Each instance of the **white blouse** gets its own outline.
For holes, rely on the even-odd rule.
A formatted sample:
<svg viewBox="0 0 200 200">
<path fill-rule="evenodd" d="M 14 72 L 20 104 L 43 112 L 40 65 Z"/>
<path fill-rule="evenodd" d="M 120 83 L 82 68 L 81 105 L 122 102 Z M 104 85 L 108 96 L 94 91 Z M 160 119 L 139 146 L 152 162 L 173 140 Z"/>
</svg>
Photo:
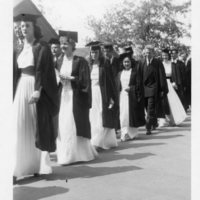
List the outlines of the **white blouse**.
<svg viewBox="0 0 200 200">
<path fill-rule="evenodd" d="M 124 90 L 128 88 L 129 86 L 130 79 L 131 73 L 131 69 L 127 70 L 123 70 L 121 74 L 121 79 L 120 77 L 121 82 L 122 90 Z"/>
<path fill-rule="evenodd" d="M 92 85 L 93 86 L 99 85 L 99 68 L 98 64 L 93 64 L 92 67 L 91 75 Z"/>
<path fill-rule="evenodd" d="M 172 70 L 171 61 L 167 61 L 169 62 L 163 62 L 164 68 L 165 68 L 165 72 L 167 77 L 171 77 L 172 73 Z"/>
<path fill-rule="evenodd" d="M 63 58 L 63 62 L 60 70 L 60 75 L 67 76 L 71 76 L 72 71 L 72 67 L 73 57 L 72 59 L 68 59 L 65 55 Z M 69 80 L 65 81 L 64 84 L 65 86 L 69 86 L 70 89 L 71 87 L 71 81 Z"/>
<path fill-rule="evenodd" d="M 63 62 L 60 70 L 60 74 L 65 76 L 68 75 L 66 76 L 71 76 L 72 68 L 72 63 L 73 59 L 68 59 L 65 55 L 63 58 Z"/>
<path fill-rule="evenodd" d="M 32 46 L 27 44 L 28 45 L 24 45 L 24 47 L 17 60 L 18 64 L 18 67 L 21 68 L 25 68 L 29 66 L 34 66 L 34 58 L 33 53 Z"/>
</svg>

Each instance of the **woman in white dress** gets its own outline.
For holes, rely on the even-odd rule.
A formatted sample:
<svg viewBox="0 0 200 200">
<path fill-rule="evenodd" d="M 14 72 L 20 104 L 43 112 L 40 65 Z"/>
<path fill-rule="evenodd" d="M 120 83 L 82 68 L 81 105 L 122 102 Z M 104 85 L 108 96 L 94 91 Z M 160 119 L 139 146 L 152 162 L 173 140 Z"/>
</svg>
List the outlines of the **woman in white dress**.
<svg viewBox="0 0 200 200">
<path fill-rule="evenodd" d="M 142 96 L 141 83 L 139 77 L 140 79 L 137 69 L 137 65 L 136 61 L 131 58 L 132 55 L 129 53 L 124 53 L 120 55 L 120 59 L 122 63 L 123 69 L 120 76 L 121 85 L 120 100 L 120 114 L 121 136 L 121 141 L 125 141 L 135 139 L 138 135 L 138 127 L 141 126 L 145 125 L 145 121 L 144 104 Z"/>
<path fill-rule="evenodd" d="M 108 61 L 102 56 L 100 50 L 101 48 L 98 42 L 92 42 L 86 45 L 91 47 L 89 62 L 91 70 L 92 92 L 92 107 L 90 111 L 91 132 L 92 136 L 91 142 L 97 150 L 104 149 L 108 149 L 118 146 L 116 136 L 115 129 L 117 121 L 115 109 L 115 106 L 117 106 L 117 92 L 115 89 L 113 81 L 111 68 Z"/>
<path fill-rule="evenodd" d="M 96 150 L 91 144 L 90 137 L 91 139 L 91 131 L 89 119 L 89 110 L 91 106 L 91 89 L 90 72 L 89 67 L 87 62 L 84 58 L 74 55 L 73 52 L 75 49 L 75 41 L 71 38 L 68 37 L 68 32 L 60 31 L 60 39 L 62 54 L 58 61 L 59 78 L 62 85 L 61 95 L 60 100 L 60 108 L 58 120 L 58 127 L 57 150 L 57 162 L 61 165 L 65 165 L 78 162 L 83 162 L 90 161 L 96 158 L 97 154 Z"/>
<path fill-rule="evenodd" d="M 177 74 L 179 74 L 175 72 L 180 69 L 174 67 L 176 67 L 177 66 L 172 67 L 172 64 L 169 58 L 169 53 L 168 49 L 164 49 L 162 52 L 163 65 L 164 65 L 167 81 L 169 91 L 167 95 L 168 105 L 169 103 L 170 114 L 168 115 L 166 115 L 166 119 L 159 119 L 159 126 L 172 125 L 172 126 L 181 124 L 185 119 L 186 119 L 187 115 L 181 102 L 174 88 L 178 87 L 177 86 L 176 79 Z"/>
<path fill-rule="evenodd" d="M 47 44 L 44 44 L 38 41 L 41 36 L 39 29 L 36 25 L 36 20 L 38 16 L 26 14 L 20 14 L 13 19 L 16 21 L 20 21 L 21 28 L 24 39 L 23 41 L 23 45 L 17 50 L 14 62 L 14 83 L 16 88 L 13 105 L 14 109 L 14 115 L 13 123 L 15 134 L 15 156 L 14 177 L 14 181 L 18 178 L 30 175 L 47 174 L 52 173 L 52 169 L 50 165 L 50 160 L 48 152 L 55 151 L 55 136 L 53 131 L 52 118 L 58 111 L 58 97 L 55 73 L 54 72 L 52 59 L 50 50 Z"/>
</svg>

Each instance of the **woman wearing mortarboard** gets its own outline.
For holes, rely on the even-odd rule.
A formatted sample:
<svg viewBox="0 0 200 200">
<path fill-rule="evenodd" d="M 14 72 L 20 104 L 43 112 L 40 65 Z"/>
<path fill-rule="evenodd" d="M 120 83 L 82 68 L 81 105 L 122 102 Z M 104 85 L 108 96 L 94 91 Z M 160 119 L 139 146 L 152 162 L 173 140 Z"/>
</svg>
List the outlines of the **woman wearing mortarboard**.
<svg viewBox="0 0 200 200">
<path fill-rule="evenodd" d="M 167 83 L 169 91 L 167 95 L 167 99 L 169 106 L 169 113 L 167 113 L 166 118 L 165 120 L 160 119 L 159 121 L 159 125 L 161 126 L 168 125 L 178 125 L 182 123 L 186 118 L 187 116 L 183 106 L 174 88 L 177 84 L 178 86 L 178 81 L 179 77 L 178 76 L 180 73 L 179 68 L 178 68 L 174 65 L 171 64 L 169 50 L 167 49 L 163 49 L 162 51 L 163 67 L 164 65 L 167 81 Z"/>
<path fill-rule="evenodd" d="M 72 34 L 71 36 L 68 31 L 59 31 L 62 54 L 58 60 L 58 64 L 59 76 L 62 87 L 60 101 L 60 107 L 58 123 L 57 153 L 57 160 L 58 164 L 64 165 L 77 162 L 83 162 L 92 160 L 96 158 L 97 154 L 96 150 L 91 144 L 91 130 L 89 118 L 89 110 L 91 107 L 91 87 L 90 72 L 89 67 L 87 62 L 84 58 L 74 55 L 76 37 Z"/>
<path fill-rule="evenodd" d="M 59 106 L 58 105 L 58 94 L 55 74 L 52 59 L 51 52 L 47 44 L 38 40 L 42 37 L 39 27 L 36 25 L 36 21 L 39 16 L 27 14 L 20 14 L 14 18 L 14 21 L 19 21 L 24 39 L 23 44 L 17 51 L 16 60 L 14 61 L 15 69 L 14 80 L 17 80 L 14 89 L 16 89 L 14 100 L 14 118 L 13 122 L 16 140 L 16 157 L 14 173 L 14 177 L 19 177 L 36 174 L 48 174 L 52 172 L 52 170 L 49 162 L 50 160 L 48 152 L 54 152 L 56 147 L 55 142 L 56 135 L 54 131 L 52 120 L 54 115 L 58 113 Z"/>
<path fill-rule="evenodd" d="M 96 41 L 88 44 L 85 46 L 90 46 L 90 57 L 89 62 L 91 70 L 92 92 L 92 107 L 90 111 L 90 115 L 91 129 L 92 138 L 91 143 L 95 146 L 97 150 L 102 149 L 108 149 L 117 146 L 117 141 L 115 132 L 116 122 L 117 124 L 116 115 L 116 107 L 118 104 L 117 92 L 112 75 L 112 70 L 109 63 L 107 59 L 106 59 L 101 55 L 101 51 L 100 42 Z"/>
<path fill-rule="evenodd" d="M 145 116 L 144 109 L 145 111 L 144 102 L 144 97 L 142 89 L 142 85 L 141 76 L 137 68 L 137 63 L 132 57 L 132 53 L 130 52 L 125 52 L 120 55 L 119 59 L 120 59 L 123 70 L 120 74 L 121 91 L 120 94 L 120 114 L 121 136 L 121 141 L 125 141 L 135 139 L 138 135 L 138 127 L 146 125 L 145 124 Z"/>
</svg>

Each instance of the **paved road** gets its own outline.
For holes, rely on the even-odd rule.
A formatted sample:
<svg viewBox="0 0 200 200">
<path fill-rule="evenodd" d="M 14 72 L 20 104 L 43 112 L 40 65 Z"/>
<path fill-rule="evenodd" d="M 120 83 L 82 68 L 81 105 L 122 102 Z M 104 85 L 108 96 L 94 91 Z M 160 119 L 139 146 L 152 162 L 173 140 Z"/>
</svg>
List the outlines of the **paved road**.
<svg viewBox="0 0 200 200">
<path fill-rule="evenodd" d="M 82 164 L 78 164 L 62 167 L 56 165 L 56 154 L 51 155 L 54 174 L 50 175 L 45 175 L 37 178 L 32 177 L 21 180 L 18 184 L 14 186 L 14 200 L 190 200 L 190 183 L 191 179 L 190 175 L 191 165 L 191 132 L 190 115 L 187 119 L 180 127 L 174 127 L 160 128 L 154 132 L 154 134 L 150 136 L 145 135 L 145 130 L 141 127 L 139 137 L 137 140 L 126 142 L 120 142 L 117 148 L 107 151 L 100 152 L 98 160 Z M 67 184 L 64 178 L 68 178 Z"/>
</svg>

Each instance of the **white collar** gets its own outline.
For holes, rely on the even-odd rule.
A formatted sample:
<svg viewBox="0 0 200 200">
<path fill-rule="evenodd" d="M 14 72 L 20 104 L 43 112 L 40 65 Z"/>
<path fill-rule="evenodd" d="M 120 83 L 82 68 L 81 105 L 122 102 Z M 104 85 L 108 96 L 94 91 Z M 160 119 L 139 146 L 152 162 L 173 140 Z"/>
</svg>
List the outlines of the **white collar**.
<svg viewBox="0 0 200 200">
<path fill-rule="evenodd" d="M 147 65 L 148 64 L 150 64 L 152 62 L 153 58 L 152 57 L 149 61 L 148 58 L 146 58 Z M 148 63 L 148 62 L 149 62 L 150 63 Z"/>
<path fill-rule="evenodd" d="M 177 59 L 173 60 L 172 58 L 171 62 L 176 63 L 177 63 Z"/>
</svg>

